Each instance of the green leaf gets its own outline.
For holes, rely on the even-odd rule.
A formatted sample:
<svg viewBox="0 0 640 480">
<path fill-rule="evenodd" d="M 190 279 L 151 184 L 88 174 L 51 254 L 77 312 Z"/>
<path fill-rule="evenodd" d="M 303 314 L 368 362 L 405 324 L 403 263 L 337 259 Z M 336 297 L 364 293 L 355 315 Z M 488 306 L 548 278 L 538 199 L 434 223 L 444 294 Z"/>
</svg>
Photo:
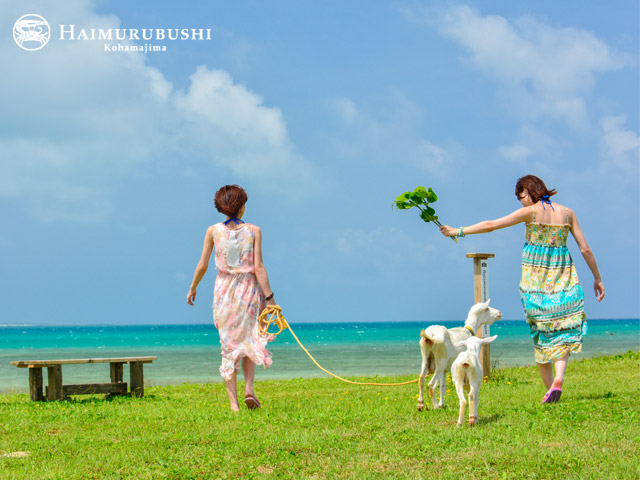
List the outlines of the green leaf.
<svg viewBox="0 0 640 480">
<path fill-rule="evenodd" d="M 413 208 L 411 207 L 415 206 L 412 203 L 403 201 L 396 201 L 395 204 L 396 208 L 400 210 Z"/>
<path fill-rule="evenodd" d="M 428 192 L 425 187 L 419 186 L 412 192 L 416 195 L 417 195 L 423 200 L 428 197 Z"/>
<path fill-rule="evenodd" d="M 427 207 L 426 212 L 429 214 L 427 215 L 433 216 L 435 213 L 435 209 L 434 209 L 431 207 Z"/>
<path fill-rule="evenodd" d="M 434 217 L 426 211 L 422 211 L 420 215 L 420 216 L 425 222 L 429 222 L 433 220 Z"/>
<path fill-rule="evenodd" d="M 417 204 L 421 204 L 423 203 L 423 199 L 422 198 L 419 194 L 413 193 L 411 193 L 410 196 L 410 200 Z"/>
<path fill-rule="evenodd" d="M 428 202 L 432 203 L 437 201 L 438 199 L 438 198 L 434 191 L 433 191 L 431 187 L 429 187 L 426 197 Z"/>
</svg>

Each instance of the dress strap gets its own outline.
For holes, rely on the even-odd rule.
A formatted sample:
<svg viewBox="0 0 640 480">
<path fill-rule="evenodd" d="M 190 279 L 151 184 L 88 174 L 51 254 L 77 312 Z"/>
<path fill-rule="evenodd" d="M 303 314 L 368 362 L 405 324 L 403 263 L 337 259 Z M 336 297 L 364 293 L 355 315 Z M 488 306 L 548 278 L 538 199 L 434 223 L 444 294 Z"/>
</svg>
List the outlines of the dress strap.
<svg viewBox="0 0 640 480">
<path fill-rule="evenodd" d="M 534 206 L 533 205 L 529 208 L 531 208 L 533 215 L 533 223 L 537 222 L 536 221 L 536 214 Z"/>
<path fill-rule="evenodd" d="M 569 210 L 566 206 L 565 208 L 565 223 L 569 225 L 570 225 Z"/>
</svg>

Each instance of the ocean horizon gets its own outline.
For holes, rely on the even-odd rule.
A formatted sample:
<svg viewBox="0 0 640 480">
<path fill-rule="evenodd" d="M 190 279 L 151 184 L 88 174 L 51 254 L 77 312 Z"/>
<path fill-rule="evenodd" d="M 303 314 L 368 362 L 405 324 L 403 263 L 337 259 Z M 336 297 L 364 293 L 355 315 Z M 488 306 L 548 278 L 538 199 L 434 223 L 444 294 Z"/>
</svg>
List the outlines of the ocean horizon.
<svg viewBox="0 0 640 480">
<path fill-rule="evenodd" d="M 0 393 L 28 393 L 28 371 L 11 366 L 10 361 L 21 360 L 134 356 L 158 356 L 157 360 L 145 367 L 145 385 L 169 385 L 187 383 L 221 383 L 218 371 L 220 360 L 219 336 L 212 323 L 181 325 L 157 324 L 117 325 L 0 325 Z M 299 324 L 292 323 L 291 328 L 322 366 L 340 376 L 418 375 L 422 357 L 418 344 L 420 330 L 430 325 L 460 326 L 460 321 L 411 322 L 366 322 Z M 583 352 L 571 357 L 576 359 L 602 355 L 612 355 L 631 350 L 640 350 L 640 318 L 625 319 L 589 319 L 589 333 L 584 339 Z M 502 320 L 491 326 L 491 334 L 499 337 L 491 346 L 491 361 L 494 368 L 534 365 L 532 344 L 528 325 L 522 320 Z M 286 329 L 268 347 L 273 355 L 273 365 L 268 369 L 258 368 L 255 380 L 329 377 L 314 365 Z M 109 380 L 109 364 L 64 366 L 64 383 L 92 383 Z M 125 379 L 129 373 L 125 366 Z"/>
</svg>

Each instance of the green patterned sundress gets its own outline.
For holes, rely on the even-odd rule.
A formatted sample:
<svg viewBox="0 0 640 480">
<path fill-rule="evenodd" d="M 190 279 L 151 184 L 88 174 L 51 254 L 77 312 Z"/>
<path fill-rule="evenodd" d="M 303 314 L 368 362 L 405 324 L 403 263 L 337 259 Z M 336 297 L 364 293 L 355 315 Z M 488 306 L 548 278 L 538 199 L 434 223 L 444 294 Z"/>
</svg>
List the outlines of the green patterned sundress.
<svg viewBox="0 0 640 480">
<path fill-rule="evenodd" d="M 535 362 L 546 363 L 562 357 L 568 353 L 576 353 L 582 351 L 582 337 L 587 334 L 588 329 L 584 307 L 584 294 L 566 243 L 571 228 L 567 210 L 566 223 L 562 225 L 535 223 L 535 209 L 533 222 L 526 225 L 525 240 L 522 257 L 522 275 L 520 283 L 521 298 L 527 321 L 530 326 L 534 344 Z"/>
</svg>

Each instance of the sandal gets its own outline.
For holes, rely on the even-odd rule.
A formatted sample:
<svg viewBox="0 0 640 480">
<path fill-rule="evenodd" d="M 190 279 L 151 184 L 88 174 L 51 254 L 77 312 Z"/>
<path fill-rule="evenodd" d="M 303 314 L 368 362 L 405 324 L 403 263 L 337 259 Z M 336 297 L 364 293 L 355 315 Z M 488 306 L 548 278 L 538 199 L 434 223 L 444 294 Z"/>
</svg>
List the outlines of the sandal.
<svg viewBox="0 0 640 480">
<path fill-rule="evenodd" d="M 552 403 L 556 403 L 558 402 L 560 398 L 562 393 L 562 389 L 557 388 L 553 388 L 553 389 L 547 392 L 544 397 L 541 403 L 544 404 Z"/>
<path fill-rule="evenodd" d="M 257 398 L 253 395 L 249 394 L 245 396 L 245 403 L 248 409 L 257 409 L 261 408 L 261 405 Z"/>
</svg>

